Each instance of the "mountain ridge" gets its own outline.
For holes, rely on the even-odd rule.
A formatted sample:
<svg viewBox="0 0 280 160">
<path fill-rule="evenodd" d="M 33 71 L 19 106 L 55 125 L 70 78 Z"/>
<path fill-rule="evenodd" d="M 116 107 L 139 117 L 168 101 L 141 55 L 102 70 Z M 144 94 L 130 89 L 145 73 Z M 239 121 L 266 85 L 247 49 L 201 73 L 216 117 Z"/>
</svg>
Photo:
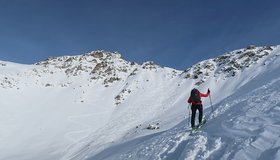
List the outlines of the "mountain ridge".
<svg viewBox="0 0 280 160">
<path fill-rule="evenodd" d="M 97 50 L 99 51 L 94 51 L 80 55 L 73 56 L 69 56 L 51 57 L 46 60 L 38 62 L 33 65 L 28 65 L 36 75 L 41 76 L 37 73 L 48 73 L 52 74 L 58 72 L 64 72 L 68 76 L 76 76 L 82 74 L 86 72 L 90 74 L 89 79 L 95 80 L 102 79 L 104 84 L 107 88 L 113 82 L 121 80 L 122 78 L 135 75 L 139 68 L 146 69 L 155 70 L 161 67 L 151 61 L 147 61 L 140 65 L 134 62 L 130 62 L 123 59 L 120 53 L 116 52 L 108 52 L 101 50 Z M 195 80 L 197 86 L 203 83 L 211 76 L 217 77 L 221 74 L 224 74 L 224 78 L 232 76 L 236 76 L 239 72 L 247 68 L 256 63 L 273 51 L 277 46 L 272 46 L 256 47 L 252 45 L 244 49 L 239 49 L 231 52 L 225 53 L 220 56 L 199 62 L 188 68 L 183 71 L 173 69 L 175 74 L 182 72 L 181 76 L 185 78 L 190 78 Z M 9 64 L 17 64 L 13 63 L 1 61 L 1 67 L 5 67 Z M 34 67 L 39 65 L 39 68 Z"/>
</svg>

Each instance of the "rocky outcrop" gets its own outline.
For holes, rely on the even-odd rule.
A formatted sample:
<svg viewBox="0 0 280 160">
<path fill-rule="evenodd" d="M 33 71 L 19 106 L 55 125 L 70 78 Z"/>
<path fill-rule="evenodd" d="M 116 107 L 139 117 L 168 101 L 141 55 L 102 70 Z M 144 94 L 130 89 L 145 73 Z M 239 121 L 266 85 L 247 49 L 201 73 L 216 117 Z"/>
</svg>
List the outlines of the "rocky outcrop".
<svg viewBox="0 0 280 160">
<path fill-rule="evenodd" d="M 124 60 L 119 53 L 115 52 L 114 53 L 102 51 L 94 51 L 83 55 L 75 56 L 66 56 L 54 58 L 52 57 L 44 61 L 35 64 L 44 67 L 43 70 L 52 70 L 55 72 L 64 72 L 68 76 L 77 76 L 83 74 L 88 75 L 90 80 L 101 80 L 106 87 L 115 82 L 121 80 L 125 77 L 129 76 L 133 70 L 134 71 L 137 67 L 137 64 L 133 62 L 129 62 Z"/>
<path fill-rule="evenodd" d="M 184 71 L 181 75 L 185 78 L 190 79 L 194 79 L 196 85 L 200 85 L 203 84 L 212 74 L 214 77 L 218 77 L 220 75 L 224 75 L 222 76 L 226 78 L 229 77 L 234 77 L 236 76 L 245 69 L 250 67 L 257 63 L 263 58 L 269 55 L 273 49 L 273 47 L 269 46 L 261 47 L 257 47 L 253 45 L 251 45 L 244 49 L 238 50 L 232 52 L 226 53 L 216 58 L 203 61 L 192 66 Z"/>
</svg>

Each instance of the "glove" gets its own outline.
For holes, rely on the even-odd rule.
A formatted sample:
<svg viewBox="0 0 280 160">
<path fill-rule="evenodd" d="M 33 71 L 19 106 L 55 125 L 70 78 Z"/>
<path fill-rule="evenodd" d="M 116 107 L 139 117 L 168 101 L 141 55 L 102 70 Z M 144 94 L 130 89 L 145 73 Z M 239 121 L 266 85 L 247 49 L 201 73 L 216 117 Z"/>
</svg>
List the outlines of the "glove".
<svg viewBox="0 0 280 160">
<path fill-rule="evenodd" d="M 208 87 L 207 95 L 208 94 L 210 94 L 210 91 Z"/>
</svg>

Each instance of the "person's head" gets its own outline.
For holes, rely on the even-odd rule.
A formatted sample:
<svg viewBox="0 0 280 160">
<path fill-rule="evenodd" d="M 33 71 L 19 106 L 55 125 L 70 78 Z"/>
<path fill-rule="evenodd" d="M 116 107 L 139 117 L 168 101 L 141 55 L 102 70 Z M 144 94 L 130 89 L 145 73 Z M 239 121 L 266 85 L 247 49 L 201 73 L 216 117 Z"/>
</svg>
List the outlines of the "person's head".
<svg viewBox="0 0 280 160">
<path fill-rule="evenodd" d="M 193 88 L 192 90 L 198 90 L 199 91 L 197 88 Z"/>
</svg>

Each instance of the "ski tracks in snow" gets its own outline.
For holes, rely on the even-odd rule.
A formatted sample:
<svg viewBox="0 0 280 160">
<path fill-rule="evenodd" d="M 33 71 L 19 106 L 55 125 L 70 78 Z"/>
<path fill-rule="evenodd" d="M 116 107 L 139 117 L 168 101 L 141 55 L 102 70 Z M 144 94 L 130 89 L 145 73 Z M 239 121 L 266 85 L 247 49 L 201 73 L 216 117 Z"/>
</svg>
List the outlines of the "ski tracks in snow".
<svg viewBox="0 0 280 160">
<path fill-rule="evenodd" d="M 96 160 L 100 159 L 121 160 L 135 159 L 142 160 L 175 160 L 185 159 L 189 160 L 200 159 L 205 159 L 209 158 L 213 154 L 220 149 L 222 145 L 221 138 L 214 138 L 208 139 L 203 130 L 192 135 L 190 129 L 186 125 L 186 120 L 185 120 L 173 128 L 159 133 L 155 133 L 154 136 L 152 135 L 141 137 L 135 140 L 129 141 L 119 146 L 131 146 L 126 149 L 128 150 L 122 150 L 120 154 L 119 152 L 115 153 L 114 150 L 120 147 L 116 146 L 113 148 L 108 148 L 108 149 L 100 153 L 96 156 L 91 158 Z M 135 147 L 135 141 L 138 142 Z"/>
<path fill-rule="evenodd" d="M 246 159 L 250 160 L 259 159 L 278 159 L 280 156 L 280 135 L 280 95 L 278 92 L 280 89 L 280 81 L 279 79 L 260 87 L 245 95 L 241 96 L 233 101 L 227 100 L 232 103 L 226 102 L 220 105 L 211 118 L 213 119 L 213 123 L 217 126 L 222 126 L 217 130 L 211 129 L 212 123 L 208 128 L 208 133 L 214 136 L 221 136 L 224 143 L 223 151 L 224 153 L 217 158 L 222 159 Z"/>
<path fill-rule="evenodd" d="M 73 143 L 77 143 L 82 139 L 86 137 L 95 130 L 94 126 L 90 125 L 89 120 L 97 120 L 100 116 L 101 115 L 109 113 L 110 112 L 98 112 L 96 113 L 86 114 L 76 115 L 68 116 L 68 121 L 73 124 L 74 124 L 80 128 L 82 129 L 80 129 L 75 131 L 71 131 L 65 134 L 65 138 Z"/>
<path fill-rule="evenodd" d="M 258 159 L 279 159 L 280 155 L 280 100 L 280 95 L 278 92 L 280 89 L 280 80 L 276 80 L 271 83 L 239 96 L 232 99 L 230 97 L 222 103 L 216 106 L 214 113 L 211 113 L 206 124 L 202 129 L 202 131 L 197 133 L 194 135 L 190 135 L 190 131 L 185 127 L 187 123 L 186 119 L 176 126 L 172 128 L 154 136 L 150 136 L 139 138 L 139 143 L 135 144 L 128 141 L 124 143 L 130 147 L 126 150 L 121 152 L 114 153 L 103 159 L 112 159 L 117 160 L 134 159 L 145 160 L 149 159 L 154 160 L 175 160 L 218 159 L 247 159 L 251 160 Z M 110 149 L 109 147 L 105 153 L 108 153 Z"/>
<path fill-rule="evenodd" d="M 136 150 L 129 151 L 126 153 L 120 155 L 117 159 L 132 159 L 130 158 L 143 160 L 146 159 L 153 159 L 157 160 L 164 159 L 177 159 L 180 154 L 180 153 L 177 152 L 182 152 L 182 150 L 185 146 L 186 141 L 189 139 L 190 135 L 190 130 L 185 128 L 186 127 L 182 127 L 178 128 L 174 128 L 164 132 L 157 136 L 150 138 L 152 139 L 146 139 L 144 136 L 144 141 L 137 146 Z"/>
<path fill-rule="evenodd" d="M 181 159 L 191 160 L 202 159 L 209 159 L 212 155 L 213 154 L 220 149 L 222 145 L 221 138 L 209 138 L 200 134 L 196 136 L 190 141 L 189 140 L 189 145 L 185 146 L 187 148 L 183 149 L 185 150 L 183 154 L 182 152 Z"/>
</svg>

